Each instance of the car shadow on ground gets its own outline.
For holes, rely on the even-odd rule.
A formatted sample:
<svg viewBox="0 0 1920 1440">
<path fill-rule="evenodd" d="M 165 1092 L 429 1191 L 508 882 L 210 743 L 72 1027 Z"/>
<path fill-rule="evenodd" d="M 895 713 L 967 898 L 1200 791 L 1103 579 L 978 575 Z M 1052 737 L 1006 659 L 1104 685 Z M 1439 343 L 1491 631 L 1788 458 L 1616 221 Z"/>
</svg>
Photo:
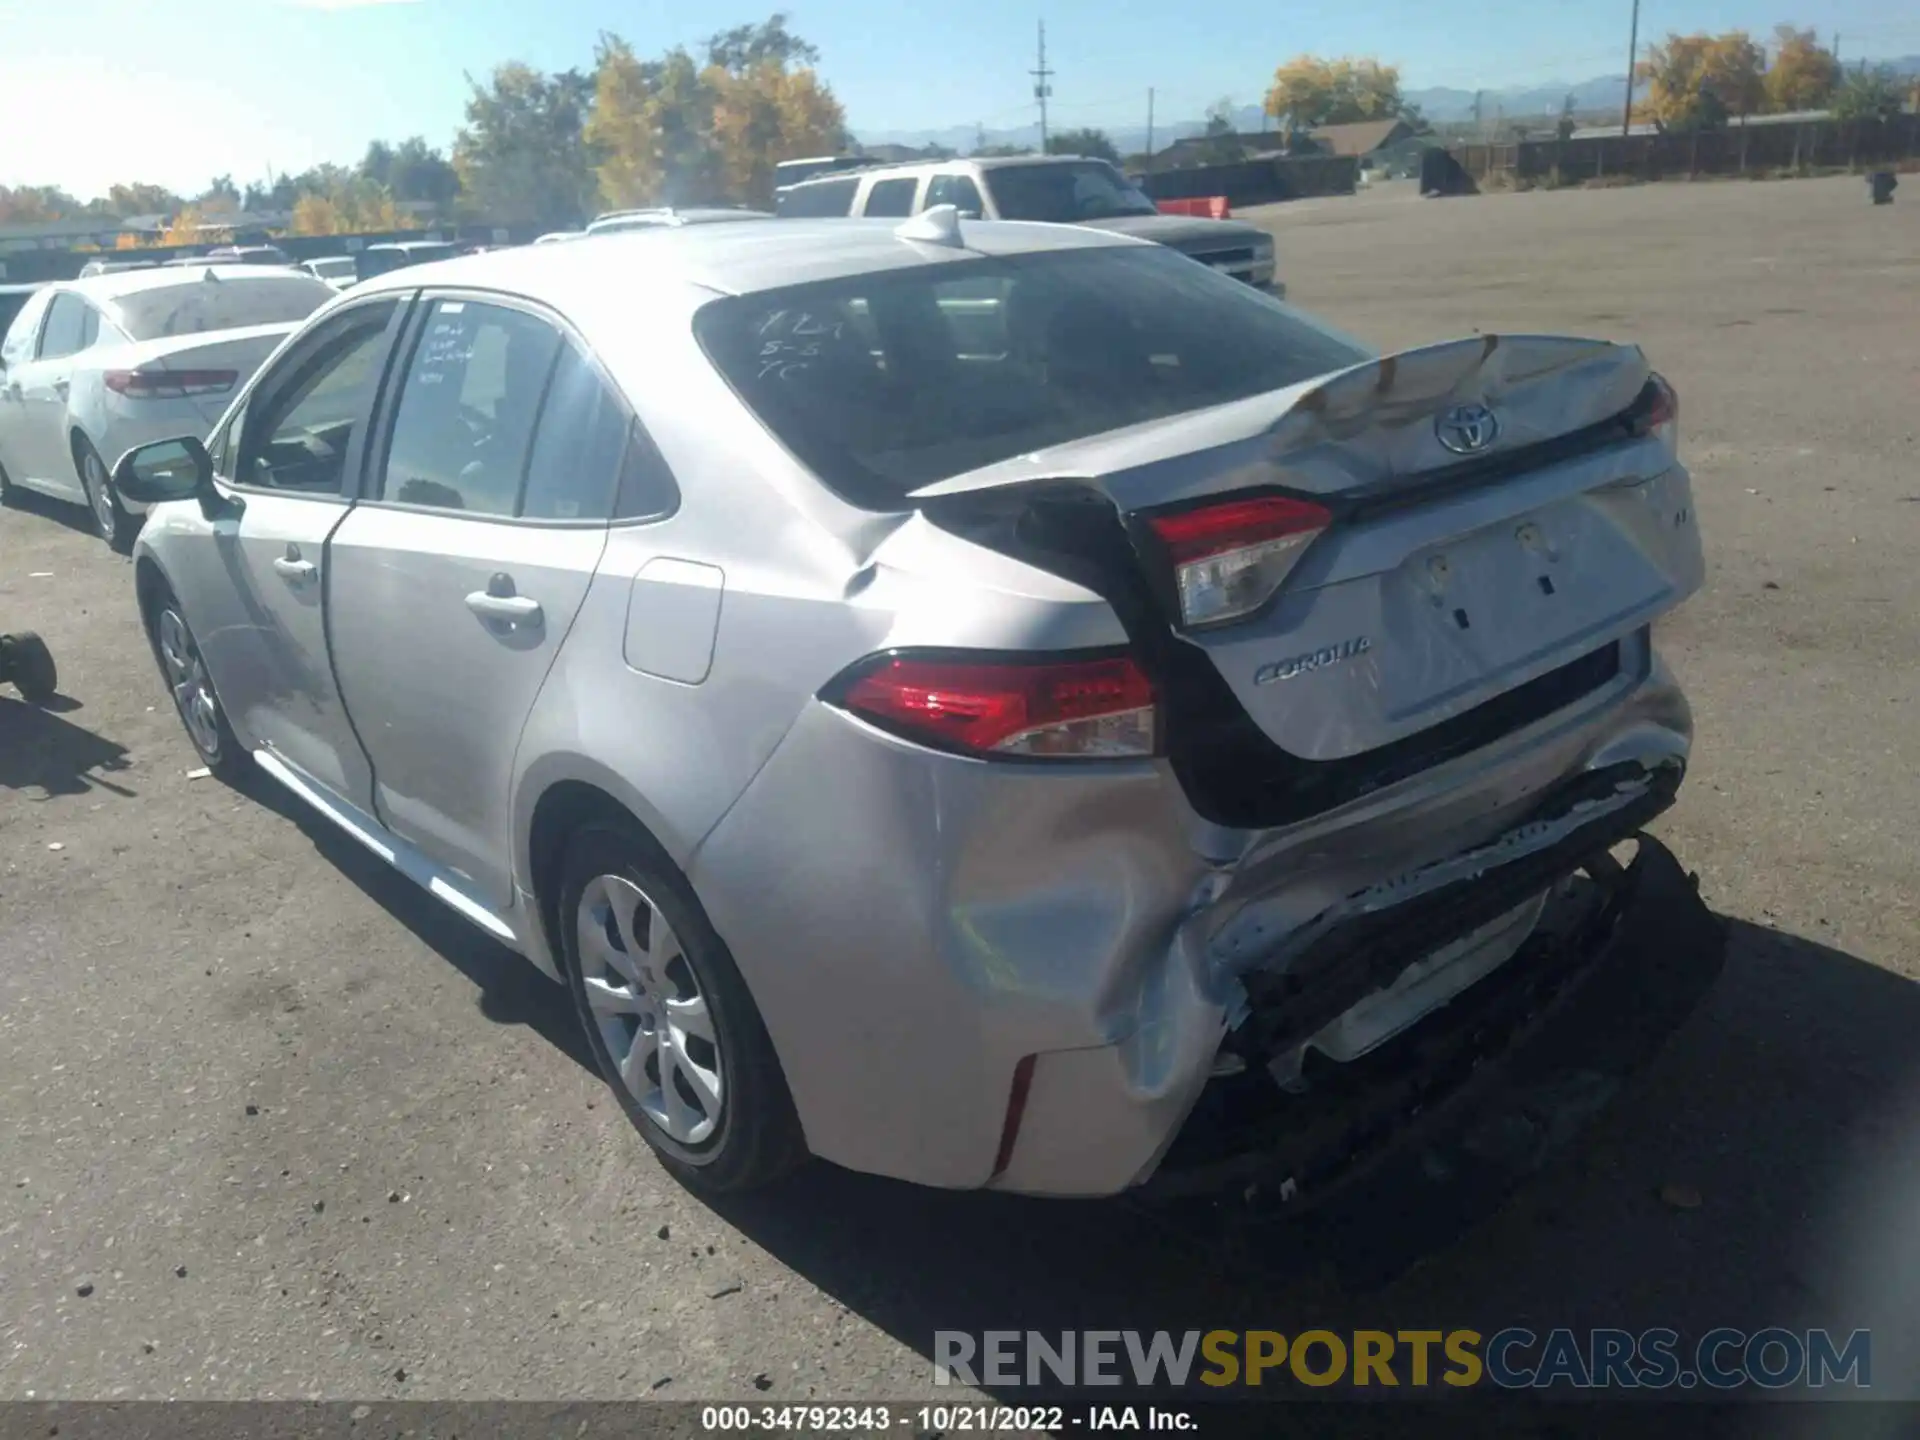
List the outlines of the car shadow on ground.
<svg viewBox="0 0 1920 1440">
<path fill-rule="evenodd" d="M 301 802 L 261 771 L 249 771 L 235 789 L 297 827 L 328 862 L 477 987 L 480 1013 L 497 1024 L 528 1027 L 589 1072 L 598 1075 L 567 991 L 541 974 L 527 960 L 494 941 Z"/>
<path fill-rule="evenodd" d="M 128 752 L 125 747 L 62 717 L 83 708 L 69 697 L 57 695 L 41 706 L 0 695 L 0 789 L 44 791 L 46 797 L 82 795 L 97 787 L 125 797 L 135 792 L 104 777 L 129 768 Z"/>
<path fill-rule="evenodd" d="M 29 491 L 16 487 L 8 501 L 8 508 L 55 523 L 78 534 L 98 538 L 98 529 L 90 512 L 86 506 L 77 502 L 62 501 L 35 491 Z"/>
</svg>

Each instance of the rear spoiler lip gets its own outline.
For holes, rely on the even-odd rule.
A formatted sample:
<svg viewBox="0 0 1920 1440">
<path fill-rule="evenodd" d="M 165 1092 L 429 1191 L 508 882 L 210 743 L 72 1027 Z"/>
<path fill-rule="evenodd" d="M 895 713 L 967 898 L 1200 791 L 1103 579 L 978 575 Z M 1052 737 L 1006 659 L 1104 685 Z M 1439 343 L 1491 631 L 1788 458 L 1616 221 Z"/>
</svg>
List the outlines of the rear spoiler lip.
<svg viewBox="0 0 1920 1440">
<path fill-rule="evenodd" d="M 1544 466 L 1564 462 L 1640 437 L 1639 423 L 1653 403 L 1657 380 L 1651 376 L 1633 401 L 1615 414 L 1563 435 L 1487 456 L 1339 492 L 1325 493 L 1275 484 L 1258 484 L 1136 508 L 1135 514 L 1173 513 L 1214 503 L 1224 495 L 1281 494 L 1319 504 L 1340 519 L 1360 518 L 1430 501 Z M 914 509 L 1049 486 L 1092 486 L 1106 474 L 1123 473 L 1064 470 L 1010 480 L 993 480 L 978 485 L 957 485 L 949 479 L 909 492 L 905 498 Z"/>
<path fill-rule="evenodd" d="M 1066 443 L 1074 446 L 1103 442 L 1136 428 L 1145 436 L 1167 427 L 1191 427 L 1208 415 L 1263 406 L 1265 413 L 1222 424 L 1230 433 L 1194 445 L 1188 454 L 1269 444 L 1282 432 L 1354 394 L 1356 382 L 1372 375 L 1374 393 L 1390 390 L 1398 376 L 1412 364 L 1451 352 L 1460 363 L 1453 384 L 1482 369 L 1505 347 L 1508 355 L 1524 343 L 1563 346 L 1568 361 L 1609 352 L 1638 352 L 1637 346 L 1576 336 L 1520 334 L 1490 334 L 1435 343 L 1376 356 L 1292 385 L 1193 411 L 1169 415 L 1131 427 Z M 1038 468 L 1019 473 L 1029 457 L 1017 457 L 927 484 L 907 493 L 909 503 L 998 489 L 1014 489 L 1051 480 L 1093 480 L 1123 473 L 1137 466 L 1121 464 L 1095 470 L 1067 468 L 1050 473 Z M 1403 487 L 1412 479 L 1452 474 L 1460 466 L 1384 478 L 1375 488 Z M 1527 452 L 1535 446 L 1524 446 L 1466 463 L 1480 465 Z M 1359 492 L 1346 490 L 1311 496 L 1320 501 Z M 1166 454 L 1140 461 L 1139 468 L 1168 462 Z"/>
</svg>

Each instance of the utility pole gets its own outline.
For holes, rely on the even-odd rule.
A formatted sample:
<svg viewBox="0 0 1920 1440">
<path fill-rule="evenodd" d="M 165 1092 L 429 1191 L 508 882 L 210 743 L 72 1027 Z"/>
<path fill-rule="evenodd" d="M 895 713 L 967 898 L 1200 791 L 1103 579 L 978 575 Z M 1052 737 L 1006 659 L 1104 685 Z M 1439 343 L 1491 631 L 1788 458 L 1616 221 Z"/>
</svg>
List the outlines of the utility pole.
<svg viewBox="0 0 1920 1440">
<path fill-rule="evenodd" d="M 1839 65 L 1840 53 L 1840 43 L 1841 37 L 1840 33 L 1836 30 L 1833 35 L 1831 50 L 1832 55 L 1836 63 L 1836 69 Z"/>
<path fill-rule="evenodd" d="M 1148 98 L 1145 151 L 1150 166 L 1154 151 L 1153 138 L 1154 134 L 1155 106 L 1155 88 L 1149 87 Z"/>
<path fill-rule="evenodd" d="M 1055 72 L 1047 68 L 1044 23 L 1043 19 L 1038 26 L 1038 67 L 1030 73 L 1035 77 L 1034 94 L 1039 106 L 1040 142 L 1040 153 L 1046 153 L 1048 136 L 1047 108 L 1051 92 L 1050 80 Z"/>
<path fill-rule="evenodd" d="M 1639 7 L 1639 0 L 1633 0 L 1630 28 L 1629 61 L 1622 121 L 1622 138 L 1631 134 L 1631 120 L 1637 50 L 1637 30 Z"/>
<path fill-rule="evenodd" d="M 1484 142 L 1485 136 L 1483 116 L 1484 92 L 1476 90 L 1474 97 L 1472 111 L 1476 137 Z"/>
</svg>

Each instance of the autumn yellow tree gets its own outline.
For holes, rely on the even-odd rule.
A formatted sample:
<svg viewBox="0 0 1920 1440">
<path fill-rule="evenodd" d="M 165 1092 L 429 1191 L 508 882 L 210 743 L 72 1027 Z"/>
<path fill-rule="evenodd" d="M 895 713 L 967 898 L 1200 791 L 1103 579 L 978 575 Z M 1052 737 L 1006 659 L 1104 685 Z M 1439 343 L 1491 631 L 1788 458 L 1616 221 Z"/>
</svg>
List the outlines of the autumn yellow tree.
<svg viewBox="0 0 1920 1440">
<path fill-rule="evenodd" d="M 157 241 L 158 245 L 174 247 L 189 246 L 202 243 L 206 240 L 205 221 L 201 211 L 197 207 L 189 205 L 182 208 L 174 214 Z"/>
<path fill-rule="evenodd" d="M 293 206 L 291 218 L 291 232 L 296 235 L 331 235 L 345 232 L 352 229 L 330 198 L 311 192 L 300 196 Z"/>
<path fill-rule="evenodd" d="M 1398 68 L 1370 58 L 1342 58 L 1330 60 L 1303 54 L 1277 67 L 1265 101 L 1266 113 L 1299 130 L 1401 115 L 1404 109 Z"/>
<path fill-rule="evenodd" d="M 812 69 L 790 70 L 768 59 L 739 74 L 711 66 L 707 76 L 714 95 L 712 123 L 713 143 L 729 193 L 751 204 L 768 205 L 772 201 L 774 165 L 780 160 L 836 150 L 845 138 L 844 111 Z"/>
<path fill-rule="evenodd" d="M 1813 29 L 1796 30 L 1793 26 L 1782 24 L 1775 31 L 1776 55 L 1765 77 L 1764 86 L 1767 109 L 1779 113 L 1821 108 L 1831 101 L 1840 83 L 1842 69 L 1832 51 L 1821 46 Z"/>
<path fill-rule="evenodd" d="M 626 41 L 610 34 L 602 37 L 596 60 L 594 106 L 584 134 L 599 160 L 596 170 L 601 196 L 608 206 L 623 208 L 674 201 L 685 203 L 719 198 L 718 166 L 710 142 L 713 95 L 690 54 L 679 48 L 654 61 L 641 61 Z"/>
<path fill-rule="evenodd" d="M 596 56 L 593 111 L 586 130 L 604 203 L 615 207 L 736 200 L 766 205 L 771 199 L 773 166 L 781 159 L 837 149 L 845 142 L 844 111 L 812 67 L 818 52 L 785 28 L 785 17 L 777 14 L 764 24 L 744 26 L 710 37 L 704 65 L 680 47 L 645 61 L 619 36 L 603 35 Z"/>
<path fill-rule="evenodd" d="M 1648 85 L 1641 113 L 1664 129 L 1677 130 L 1716 128 L 1733 116 L 1749 115 L 1761 109 L 1765 99 L 1765 54 L 1745 31 L 1732 31 L 1718 36 L 1669 34 L 1664 42 L 1651 46 L 1634 73 Z"/>
</svg>

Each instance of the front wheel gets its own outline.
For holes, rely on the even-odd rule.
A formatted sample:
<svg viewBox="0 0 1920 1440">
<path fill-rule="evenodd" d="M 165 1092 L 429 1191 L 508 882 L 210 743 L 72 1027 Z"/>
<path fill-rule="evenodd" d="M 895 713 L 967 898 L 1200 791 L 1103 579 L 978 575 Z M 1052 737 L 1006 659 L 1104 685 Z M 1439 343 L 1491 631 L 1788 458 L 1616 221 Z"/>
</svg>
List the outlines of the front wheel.
<svg viewBox="0 0 1920 1440">
<path fill-rule="evenodd" d="M 94 447 L 83 436 L 75 439 L 76 460 L 89 508 L 98 532 L 116 553 L 127 553 L 131 548 L 142 523 L 126 511 L 115 495 L 110 475 Z"/>
<path fill-rule="evenodd" d="M 634 827 L 595 822 L 574 834 L 561 864 L 558 913 L 567 980 L 597 1066 L 632 1122 L 668 1169 L 691 1187 L 715 1193 L 765 1186 L 805 1160 L 805 1145 L 789 1091 L 761 1017 L 731 958 L 683 878 Z"/>
<path fill-rule="evenodd" d="M 249 760 L 232 731 L 195 640 L 175 597 L 163 588 L 149 605 L 149 640 L 190 741 L 211 773 L 231 783 L 241 778 Z"/>
</svg>

